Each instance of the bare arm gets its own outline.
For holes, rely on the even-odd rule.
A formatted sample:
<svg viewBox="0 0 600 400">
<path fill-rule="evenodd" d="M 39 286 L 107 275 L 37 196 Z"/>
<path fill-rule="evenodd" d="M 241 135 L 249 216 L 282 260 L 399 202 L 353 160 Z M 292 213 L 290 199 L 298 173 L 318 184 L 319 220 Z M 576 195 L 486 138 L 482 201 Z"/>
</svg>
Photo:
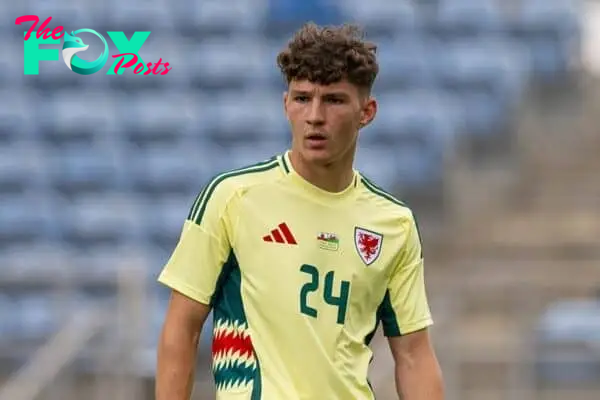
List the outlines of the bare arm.
<svg viewBox="0 0 600 400">
<path fill-rule="evenodd" d="M 198 342 L 203 325 L 210 311 L 210 307 L 195 301 L 173 290 L 158 346 L 158 357 L 156 383 L 156 400 L 189 400 L 193 388 Z"/>
<path fill-rule="evenodd" d="M 409 400 L 444 400 L 443 380 L 441 370 L 432 345 L 430 339 L 428 329 L 424 329 L 403 336 L 389 337 L 389 343 L 395 363 L 395 377 L 398 394 L 400 399 Z"/>
</svg>

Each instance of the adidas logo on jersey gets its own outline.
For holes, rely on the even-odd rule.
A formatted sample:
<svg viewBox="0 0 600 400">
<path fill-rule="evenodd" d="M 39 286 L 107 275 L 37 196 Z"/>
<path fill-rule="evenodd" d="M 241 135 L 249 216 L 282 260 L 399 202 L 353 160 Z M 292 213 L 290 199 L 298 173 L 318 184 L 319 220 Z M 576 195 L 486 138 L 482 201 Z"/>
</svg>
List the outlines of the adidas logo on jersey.
<svg viewBox="0 0 600 400">
<path fill-rule="evenodd" d="M 298 243 L 286 223 L 279 224 L 277 229 L 273 229 L 270 234 L 263 237 L 263 241 L 268 242 L 273 242 L 277 243 L 286 244 L 296 245 Z"/>
</svg>

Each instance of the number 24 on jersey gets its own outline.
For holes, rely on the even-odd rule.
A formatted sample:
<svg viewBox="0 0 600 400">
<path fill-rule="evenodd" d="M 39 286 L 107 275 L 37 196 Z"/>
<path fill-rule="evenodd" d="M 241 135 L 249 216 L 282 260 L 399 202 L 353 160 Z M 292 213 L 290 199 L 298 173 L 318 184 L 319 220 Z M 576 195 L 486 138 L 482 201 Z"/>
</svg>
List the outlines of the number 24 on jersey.
<svg viewBox="0 0 600 400">
<path fill-rule="evenodd" d="M 311 279 L 301 287 L 300 294 L 300 312 L 314 318 L 318 318 L 318 310 L 308 304 L 312 301 L 316 302 L 315 296 L 308 296 L 317 291 L 324 282 L 323 299 L 325 303 L 338 308 L 337 319 L 337 324 L 343 324 L 345 320 L 346 312 L 350 289 L 350 282 L 342 280 L 339 285 L 339 295 L 334 295 L 335 275 L 335 271 L 329 271 L 322 278 L 316 266 L 305 264 L 300 267 L 300 271 L 308 275 Z"/>
</svg>

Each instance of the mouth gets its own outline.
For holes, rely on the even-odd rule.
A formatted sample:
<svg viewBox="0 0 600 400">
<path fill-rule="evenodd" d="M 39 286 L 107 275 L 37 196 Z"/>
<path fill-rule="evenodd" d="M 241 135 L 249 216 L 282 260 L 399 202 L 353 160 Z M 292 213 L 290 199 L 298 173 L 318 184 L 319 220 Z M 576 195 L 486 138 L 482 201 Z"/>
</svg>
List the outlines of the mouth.
<svg viewBox="0 0 600 400">
<path fill-rule="evenodd" d="M 309 149 L 316 150 L 322 150 L 326 148 L 327 143 L 327 139 L 326 135 L 319 133 L 314 133 L 307 135 L 305 138 L 305 142 Z"/>
<path fill-rule="evenodd" d="M 321 142 L 326 140 L 327 139 L 325 135 L 320 133 L 314 133 L 307 136 L 306 135 L 306 139 L 312 142 Z"/>
</svg>

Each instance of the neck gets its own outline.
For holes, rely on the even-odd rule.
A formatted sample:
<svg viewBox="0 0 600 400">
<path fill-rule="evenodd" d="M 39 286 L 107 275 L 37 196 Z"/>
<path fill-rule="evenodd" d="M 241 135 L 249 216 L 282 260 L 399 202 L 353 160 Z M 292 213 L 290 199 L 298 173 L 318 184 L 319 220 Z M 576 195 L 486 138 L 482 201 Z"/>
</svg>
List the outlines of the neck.
<svg viewBox="0 0 600 400">
<path fill-rule="evenodd" d="M 328 164 L 317 164 L 306 161 L 299 152 L 291 151 L 289 157 L 293 168 L 303 179 L 315 186 L 323 190 L 334 193 L 341 192 L 349 186 L 354 178 L 353 163 L 352 157 L 346 160 L 347 156 Z"/>
</svg>

